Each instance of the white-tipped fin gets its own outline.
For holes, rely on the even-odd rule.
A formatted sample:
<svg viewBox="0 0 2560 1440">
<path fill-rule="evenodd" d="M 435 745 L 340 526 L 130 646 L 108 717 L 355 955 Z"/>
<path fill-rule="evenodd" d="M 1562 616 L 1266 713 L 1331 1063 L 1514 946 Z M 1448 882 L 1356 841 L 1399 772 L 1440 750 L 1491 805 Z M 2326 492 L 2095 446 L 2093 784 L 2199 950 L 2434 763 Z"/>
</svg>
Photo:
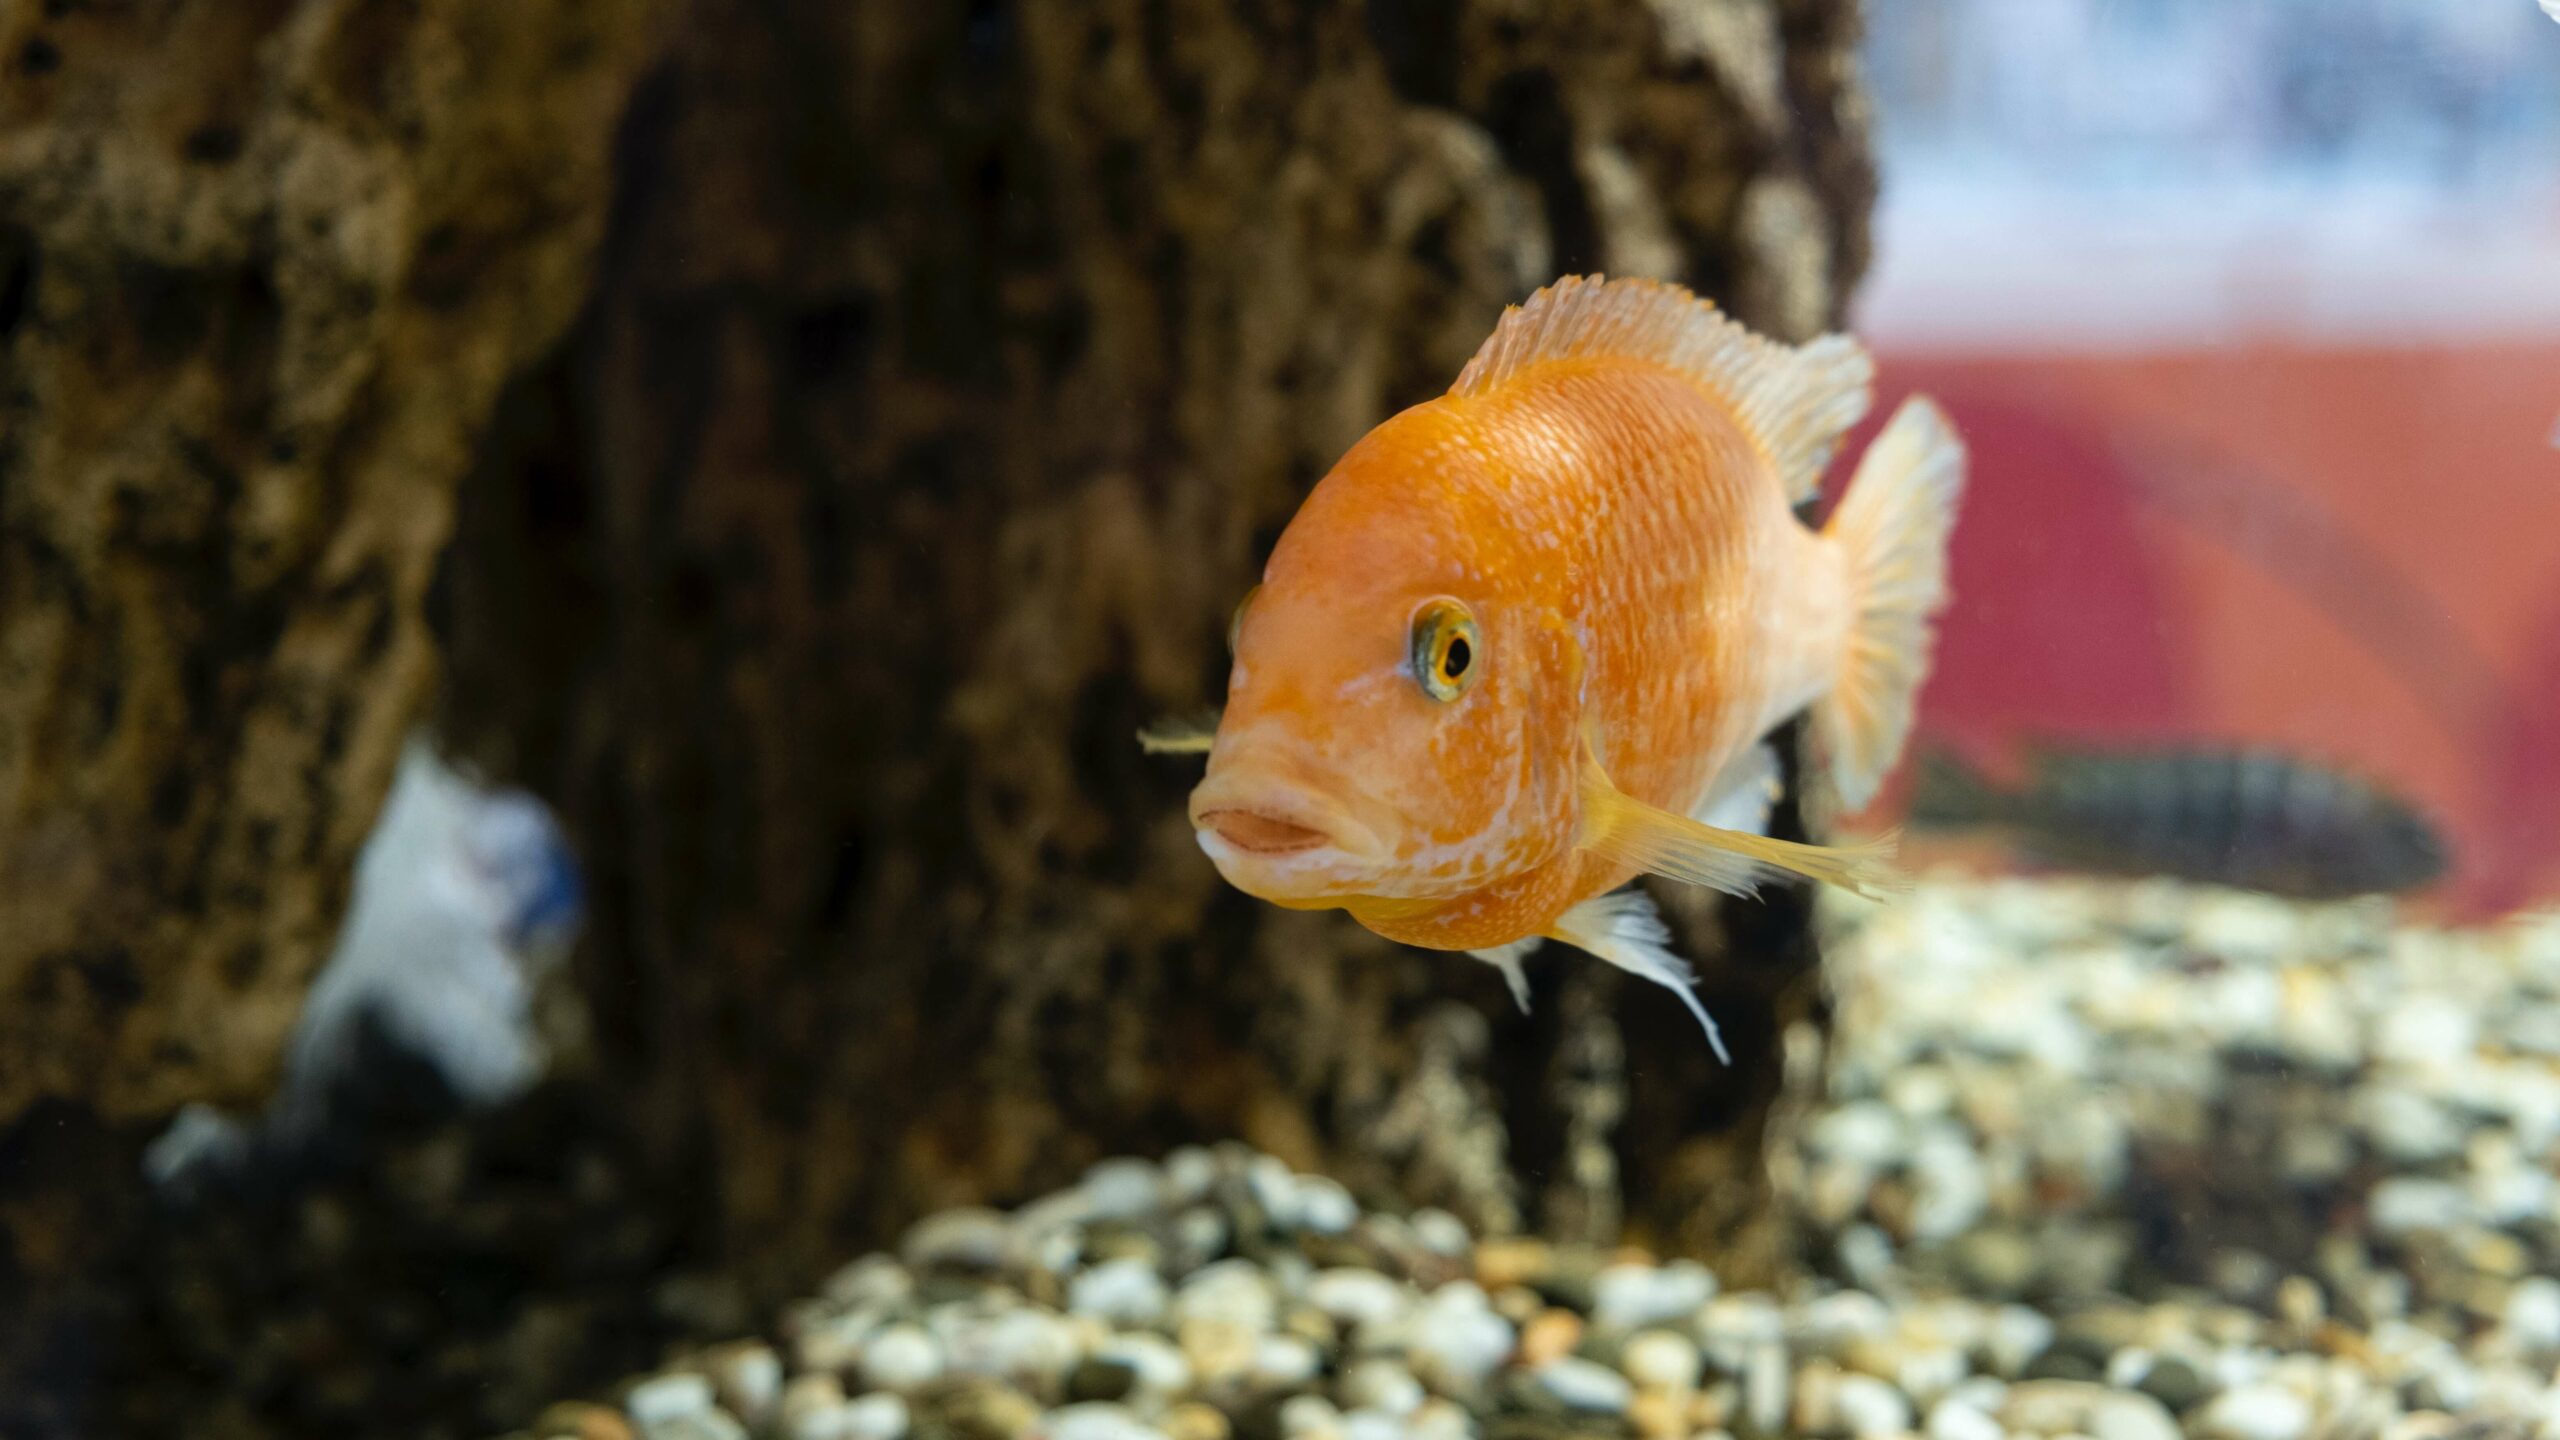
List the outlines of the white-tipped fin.
<svg viewBox="0 0 2560 1440">
<path fill-rule="evenodd" d="M 1220 718 L 1219 712 L 1213 710 L 1186 717 L 1161 719 L 1139 729 L 1137 738 L 1145 754 L 1206 754 L 1211 750 Z"/>
<path fill-rule="evenodd" d="M 1679 995 L 1705 1032 L 1708 1041 L 1721 1063 L 1732 1063 L 1717 1026 L 1694 992 L 1694 974 L 1690 964 L 1669 950 L 1670 935 L 1649 897 L 1637 890 L 1628 890 L 1596 897 L 1572 908 L 1559 918 L 1550 932 L 1552 937 L 1580 948 L 1630 973 L 1664 986 Z"/>
<path fill-rule="evenodd" d="M 1933 618 L 1946 601 L 1948 544 L 1964 479 L 1963 446 L 1942 412 L 1924 397 L 1906 401 L 1866 451 L 1825 532 L 1843 553 L 1849 588 L 1849 627 L 1839 674 L 1827 695 L 1812 708 L 1816 738 L 1843 809 L 1855 811 L 1868 802 L 1903 750 L 1934 641 Z"/>
<path fill-rule="evenodd" d="M 1851 846 L 1820 846 L 1784 841 L 1713 826 L 1651 806 L 1617 789 L 1587 749 L 1582 784 L 1583 813 L 1581 846 L 1610 863 L 1740 896 L 1753 896 L 1762 885 L 1798 876 L 1830 884 L 1870 899 L 1883 899 L 1907 889 L 1909 883 L 1892 864 L 1898 842 L 1895 834 Z"/>
<path fill-rule="evenodd" d="M 1873 365 L 1863 348 L 1847 337 L 1832 334 L 1795 348 L 1754 334 L 1684 287 L 1649 280 L 1564 277 L 1504 313 L 1495 330 L 1451 387 L 1451 395 L 1475 396 L 1497 388 L 1531 366 L 1554 360 L 1611 356 L 1653 361 L 1690 377 L 1727 401 L 1742 428 L 1773 463 L 1792 506 L 1811 499 L 1840 437 L 1865 415 L 1870 399 Z"/>
<path fill-rule="evenodd" d="M 1766 836 L 1770 813 L 1782 794 L 1782 765 L 1775 744 L 1765 742 L 1752 746 L 1724 768 L 1693 813 L 1694 818 L 1708 827 Z"/>
<path fill-rule="evenodd" d="M 1541 942 L 1541 937 L 1532 936 L 1514 942 L 1467 952 L 1501 971 L 1519 1009 L 1524 1015 L 1530 1011 L 1530 994 L 1522 963 L 1528 954 L 1535 950 Z"/>
</svg>

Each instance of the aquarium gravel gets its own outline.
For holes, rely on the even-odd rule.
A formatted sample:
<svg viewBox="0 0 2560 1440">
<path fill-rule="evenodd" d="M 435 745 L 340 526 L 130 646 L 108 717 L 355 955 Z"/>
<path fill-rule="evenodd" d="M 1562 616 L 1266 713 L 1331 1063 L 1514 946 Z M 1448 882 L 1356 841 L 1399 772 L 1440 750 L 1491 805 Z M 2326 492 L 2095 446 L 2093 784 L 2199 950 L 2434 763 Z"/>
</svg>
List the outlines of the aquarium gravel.
<svg viewBox="0 0 2560 1440">
<path fill-rule="evenodd" d="M 776 1336 L 695 1353 L 597 1403 L 555 1406 L 536 1431 L 586 1440 L 895 1440 L 895 1436 L 1134 1440 L 1384 1440 L 1388 1437 L 1728 1436 L 2309 1440 L 2560 1437 L 2560 1231 L 2551 1200 L 2560 1154 L 2560 917 L 2467 934 L 2396 927 L 2384 903 L 2314 908 L 2162 885 L 1947 881 L 1887 910 L 1845 909 L 1832 960 L 1839 1009 L 1827 1056 L 1800 1037 L 1808 1100 L 1772 1161 L 1807 1241 L 1807 1271 L 1780 1293 L 1730 1291 L 1698 1263 L 1471 1233 L 1446 1212 L 1379 1213 L 1336 1184 L 1235 1146 L 1102 1163 L 1075 1186 L 1010 1213 L 963 1209 L 928 1217 L 892 1252 L 856 1259 L 783 1316 Z"/>
</svg>

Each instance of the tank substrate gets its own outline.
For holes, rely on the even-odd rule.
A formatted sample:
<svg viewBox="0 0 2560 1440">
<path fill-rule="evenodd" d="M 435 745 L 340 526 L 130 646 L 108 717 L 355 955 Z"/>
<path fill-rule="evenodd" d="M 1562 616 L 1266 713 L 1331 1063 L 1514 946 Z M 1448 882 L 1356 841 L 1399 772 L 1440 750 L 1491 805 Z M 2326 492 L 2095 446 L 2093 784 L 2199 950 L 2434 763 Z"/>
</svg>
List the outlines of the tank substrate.
<svg viewBox="0 0 2560 1440">
<path fill-rule="evenodd" d="M 2085 1436 L 2100 1440 L 2326 1440 L 2560 1436 L 2560 1218 L 2560 916 L 2464 934 L 2400 928 L 2384 903 L 2310 908 L 2168 885 L 1939 881 L 1888 910 L 1844 903 L 1832 963 L 1839 1010 L 1830 1054 L 1798 1046 L 1803 1099 L 1773 1163 L 1804 1240 L 1805 1270 L 1780 1293 L 1727 1291 L 1699 1264 L 1471 1234 L 1445 1213 L 1370 1210 L 1339 1186 L 1237 1148 L 1105 1163 L 1075 1188 L 1011 1212 L 949 1211 L 822 1281 L 768 1336 L 680 1356 L 600 1402 L 556 1405 L 531 1433 L 596 1440 L 1050 1436 L 1057 1440 L 1364 1440 L 1394 1436 Z"/>
</svg>

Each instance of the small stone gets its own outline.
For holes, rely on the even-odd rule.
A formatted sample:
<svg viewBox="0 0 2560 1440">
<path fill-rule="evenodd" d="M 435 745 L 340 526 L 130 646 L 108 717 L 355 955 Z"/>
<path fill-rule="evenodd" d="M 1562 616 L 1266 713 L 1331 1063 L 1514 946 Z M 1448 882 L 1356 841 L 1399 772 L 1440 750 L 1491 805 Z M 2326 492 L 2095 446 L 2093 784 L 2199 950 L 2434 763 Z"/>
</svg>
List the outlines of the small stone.
<svg viewBox="0 0 2560 1440">
<path fill-rule="evenodd" d="M 1121 1401 L 1136 1389 L 1137 1375 L 1134 1365 L 1122 1360 L 1087 1357 L 1074 1364 L 1064 1382 L 1064 1394 L 1071 1403 L 1105 1403 Z"/>
<path fill-rule="evenodd" d="M 731 1412 L 752 1426 L 762 1425 L 772 1415 L 781 1395 L 784 1373 L 780 1359 L 770 1347 L 754 1341 L 721 1348 L 705 1364 L 719 1397 Z"/>
<path fill-rule="evenodd" d="M 1794 1334 L 1812 1352 L 1833 1357 L 1843 1353 L 1853 1340 L 1886 1335 L 1894 1325 L 1892 1311 L 1877 1297 L 1862 1291 L 1846 1290 L 1822 1296 L 1799 1308 Z"/>
<path fill-rule="evenodd" d="M 1302 1176 L 1298 1182 L 1298 1224 L 1303 1230 L 1320 1235 L 1338 1235 L 1349 1231 L 1359 1218 L 1359 1207 L 1349 1191 L 1338 1182 L 1324 1176 Z"/>
<path fill-rule="evenodd" d="M 1463 1408 L 1447 1400 L 1435 1398 L 1429 1400 L 1406 1421 L 1406 1440 L 1475 1440 L 1477 1429 L 1474 1421 Z"/>
<path fill-rule="evenodd" d="M 1494 1312 L 1482 1291 L 1470 1282 L 1454 1282 L 1432 1293 L 1417 1313 L 1414 1331 L 1407 1344 L 1407 1356 L 1422 1377 L 1445 1391 L 1462 1392 L 1477 1386 L 1512 1353 L 1516 1339 L 1513 1324 Z"/>
<path fill-rule="evenodd" d="M 1127 1408 L 1113 1403 L 1094 1402 L 1073 1404 L 1051 1411 L 1041 1418 L 1037 1428 L 1045 1440 L 1166 1440 L 1161 1432 L 1143 1422 Z"/>
<path fill-rule="evenodd" d="M 1698 1385 L 1703 1361 L 1697 1345 L 1685 1336 L 1668 1330 L 1649 1329 L 1630 1337 L 1620 1352 L 1620 1367 L 1640 1389 L 1687 1391 Z"/>
<path fill-rule="evenodd" d="M 1347 1407 L 1378 1411 L 1397 1417 L 1408 1415 L 1420 1406 L 1427 1395 L 1422 1384 L 1401 1365 L 1386 1359 L 1370 1359 L 1357 1362 L 1346 1371 L 1340 1383 L 1340 1398 Z"/>
<path fill-rule="evenodd" d="M 1950 1400 L 1943 1400 L 1929 1412 L 1925 1430 L 1928 1440 L 2003 1440 L 2007 1432 L 1991 1415 L 1971 1405 Z"/>
<path fill-rule="evenodd" d="M 902 1239 L 900 1251 L 907 1264 L 919 1269 L 936 1268 L 995 1269 L 1003 1263 L 1008 1253 L 1011 1230 L 1007 1218 L 992 1209 L 965 1207 L 940 1212 L 916 1222 Z"/>
<path fill-rule="evenodd" d="M 1690 1431 L 1686 1420 L 1687 1396 L 1660 1389 L 1639 1389 L 1629 1403 L 1625 1416 L 1638 1435 L 1650 1440 L 1680 1440 Z"/>
<path fill-rule="evenodd" d="M 1340 1429 L 1343 1440 L 1404 1440 L 1404 1425 L 1399 1417 L 1375 1410 L 1356 1409 L 1343 1413 Z"/>
<path fill-rule="evenodd" d="M 847 1440 L 898 1440 L 907 1434 L 910 1427 L 910 1414 L 906 1401 L 894 1394 L 876 1393 L 857 1398 L 844 1407 L 841 1435 Z"/>
<path fill-rule="evenodd" d="M 1583 1331 L 1582 1320 L 1570 1311 L 1550 1308 L 1533 1317 L 1520 1331 L 1518 1353 L 1520 1362 L 1526 1369 L 1539 1370 L 1571 1353 L 1580 1342 Z"/>
<path fill-rule="evenodd" d="M 1171 1310 L 1176 1321 L 1214 1320 L 1232 1324 L 1259 1335 L 1275 1328 L 1279 1304 L 1270 1279 L 1262 1270 L 1244 1259 L 1218 1261 L 1195 1272 L 1182 1283 L 1174 1298 Z"/>
<path fill-rule="evenodd" d="M 1093 1316 L 1117 1326 L 1152 1326 L 1164 1317 L 1169 1299 L 1167 1287 L 1151 1262 L 1131 1258 L 1106 1261 L 1077 1274 L 1068 1287 L 1068 1308 L 1072 1313 Z"/>
<path fill-rule="evenodd" d="M 1340 1412 L 1332 1403 L 1317 1395 L 1300 1395 L 1283 1402 L 1278 1411 L 1278 1427 L 1285 1440 L 1327 1440 L 1342 1434 Z"/>
<path fill-rule="evenodd" d="M 1231 1426 L 1225 1415 L 1214 1407 L 1196 1402 L 1186 1402 L 1169 1409 L 1162 1418 L 1161 1427 L 1166 1440 L 1228 1440 Z"/>
<path fill-rule="evenodd" d="M 2041 1353 L 2019 1373 L 2023 1380 L 2033 1382 L 2097 1383 L 2103 1380 L 2103 1368 L 2097 1363 L 2071 1350 L 2053 1349 Z"/>
<path fill-rule="evenodd" d="M 1246 1168 L 1247 1189 L 1273 1228 L 1295 1229 L 1300 1222 L 1298 1178 L 1286 1164 L 1271 1156 L 1257 1156 Z"/>
<path fill-rule="evenodd" d="M 943 1374 L 945 1355 L 938 1339 L 913 1323 L 889 1326 L 870 1337 L 863 1346 L 859 1372 L 870 1389 L 907 1392 Z"/>
<path fill-rule="evenodd" d="M 1990 1298 L 2009 1298 L 2023 1294 L 2035 1278 L 2039 1262 L 2035 1246 L 2028 1237 L 2006 1227 L 1991 1227 L 1968 1232 L 1949 1243 L 1949 1257 L 1957 1275 L 1968 1292 Z"/>
<path fill-rule="evenodd" d="M 1475 1255 L 1476 1279 L 1488 1293 L 1498 1293 L 1512 1286 L 1529 1285 L 1544 1277 L 1551 1265 L 1553 1251 L 1545 1242 L 1532 1238 L 1504 1238 L 1483 1241 L 1477 1246 Z"/>
<path fill-rule="evenodd" d="M 563 1402 L 547 1408 L 536 1422 L 534 1429 L 537 1435 L 565 1440 L 634 1440 L 634 1430 L 622 1413 L 603 1406 L 585 1402 Z"/>
<path fill-rule="evenodd" d="M 2368 1221 L 2375 1232 L 2389 1237 L 2416 1231 L 2453 1229 L 2468 1221 L 2471 1205 L 2463 1190 L 2448 1182 L 2416 1176 L 2394 1176 L 2377 1183 L 2367 1197 Z"/>
<path fill-rule="evenodd" d="M 1190 1205 L 1206 1197 L 1217 1180 L 1217 1161 L 1205 1147 L 1183 1145 L 1166 1157 L 1162 1173 L 1162 1182 L 1166 1203 L 1173 1206 Z"/>
<path fill-rule="evenodd" d="M 1287 1388 L 1308 1383 L 1322 1370 L 1322 1358 L 1314 1344 L 1302 1337 L 1294 1335 L 1265 1335 L 1257 1342 L 1251 1364 L 1251 1376 L 1258 1384 L 1272 1388 Z"/>
<path fill-rule="evenodd" d="M 1408 1219 L 1417 1244 L 1440 1256 L 1455 1257 L 1466 1253 L 1471 1239 L 1464 1223 L 1447 1211 L 1435 1208 L 1426 1208 L 1415 1211 Z"/>
<path fill-rule="evenodd" d="M 1546 1393 L 1569 1408 L 1592 1413 L 1616 1415 L 1624 1413 L 1633 1397 L 1633 1387 L 1623 1375 L 1595 1362 L 1568 1355 L 1537 1368 L 1534 1380 Z"/>
<path fill-rule="evenodd" d="M 779 1428 L 784 1440 L 849 1440 L 852 1435 L 850 1408 L 840 1382 L 833 1374 L 804 1374 L 789 1381 L 779 1402 Z"/>
<path fill-rule="evenodd" d="M 1676 1262 L 1659 1268 L 1641 1264 L 1617 1264 L 1604 1267 L 1595 1279 L 1593 1306 L 1593 1322 L 1610 1328 L 1629 1329 L 1690 1318 L 1714 1296 L 1716 1284 L 1713 1274 L 1694 1262 Z"/>
<path fill-rule="evenodd" d="M 1154 1214 L 1164 1203 L 1166 1188 L 1162 1174 L 1155 1165 L 1138 1158 L 1120 1157 L 1100 1161 L 1087 1170 L 1078 1187 L 1091 1218 L 1099 1220 L 1135 1220 Z"/>
<path fill-rule="evenodd" d="M 1745 1419 L 1753 1432 L 1762 1436 L 1776 1435 L 1785 1423 L 1791 1398 L 1788 1356 L 1783 1346 L 1775 1343 L 1763 1343 L 1753 1348 L 1743 1369 L 1742 1399 Z"/>
<path fill-rule="evenodd" d="M 2292 1391 L 2272 1384 L 2260 1383 L 2233 1389 L 2215 1397 L 2198 1411 L 2193 1427 L 2194 1434 L 2214 1440 L 2297 1440 L 2309 1431 L 2314 1416 L 2309 1402 Z"/>
<path fill-rule="evenodd" d="M 901 1303 L 912 1297 L 914 1290 L 913 1276 L 894 1258 L 884 1254 L 872 1254 L 845 1265 L 826 1281 L 822 1291 L 825 1298 L 841 1306 L 882 1308 Z"/>
<path fill-rule="evenodd" d="M 1379 1324 L 1402 1314 L 1409 1304 L 1409 1293 L 1395 1281 L 1370 1269 L 1336 1268 L 1317 1273 L 1309 1283 L 1306 1294 L 1309 1302 L 1337 1323 L 1346 1325 Z"/>
<path fill-rule="evenodd" d="M 2509 1292 L 2501 1310 L 2501 1326 L 2516 1344 L 2529 1351 L 2560 1349 L 2560 1281 L 2547 1276 L 2535 1276 L 2517 1282 Z"/>
<path fill-rule="evenodd" d="M 1094 1349 L 1094 1358 L 1126 1364 L 1133 1370 L 1139 1395 L 1159 1399 L 1179 1394 L 1191 1385 L 1191 1368 L 1179 1348 L 1162 1337 L 1151 1333 L 1133 1332 L 1112 1336 Z"/>
<path fill-rule="evenodd" d="M 2174 1413 L 2183 1413 L 2206 1397 L 2210 1388 L 2204 1376 L 2190 1361 L 2178 1355 L 2166 1355 L 2155 1360 L 2138 1382 L 2137 1388 Z"/>
<path fill-rule="evenodd" d="M 1043 1392 L 1053 1390 L 1077 1361 L 1082 1350 L 1072 1323 L 1043 1310 L 1025 1308 L 1010 1311 L 955 1331 L 947 1340 L 946 1364 L 954 1372 L 1008 1379 Z"/>
<path fill-rule="evenodd" d="M 655 1376 L 634 1386 L 624 1399 L 625 1414 L 642 1429 L 711 1411 L 715 1403 L 712 1383 L 706 1376 L 690 1373 L 674 1373 Z"/>
<path fill-rule="evenodd" d="M 1890 1435 L 1909 1430 L 1913 1420 L 1910 1402 L 1890 1384 L 1869 1375 L 1849 1373 L 1838 1376 L 1833 1401 L 1841 1421 L 1853 1436 L 1866 1437 Z"/>
</svg>

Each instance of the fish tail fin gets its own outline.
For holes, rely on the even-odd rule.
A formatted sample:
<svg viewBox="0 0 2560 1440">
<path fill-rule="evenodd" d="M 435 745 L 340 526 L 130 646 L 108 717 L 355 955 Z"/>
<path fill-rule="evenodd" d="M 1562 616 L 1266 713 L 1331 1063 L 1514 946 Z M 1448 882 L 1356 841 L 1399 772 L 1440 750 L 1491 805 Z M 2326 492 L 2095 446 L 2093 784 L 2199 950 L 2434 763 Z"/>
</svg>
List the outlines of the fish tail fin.
<svg viewBox="0 0 2560 1440">
<path fill-rule="evenodd" d="M 1944 749 L 1928 749 L 1917 757 L 1915 778 L 1907 813 L 1912 824 L 1956 828 L 1983 825 L 1999 818 L 2002 795 L 1984 775 Z"/>
<path fill-rule="evenodd" d="M 1925 397 L 1913 397 L 1904 404 L 1865 452 L 1825 533 L 1842 551 L 1848 583 L 1848 626 L 1839 673 L 1827 695 L 1814 706 L 1813 721 L 1841 805 L 1853 811 L 1866 805 L 1904 746 L 1934 640 L 1932 618 L 1945 602 L 1948 543 L 1964 478 L 1964 448 L 1941 410 Z"/>
</svg>

